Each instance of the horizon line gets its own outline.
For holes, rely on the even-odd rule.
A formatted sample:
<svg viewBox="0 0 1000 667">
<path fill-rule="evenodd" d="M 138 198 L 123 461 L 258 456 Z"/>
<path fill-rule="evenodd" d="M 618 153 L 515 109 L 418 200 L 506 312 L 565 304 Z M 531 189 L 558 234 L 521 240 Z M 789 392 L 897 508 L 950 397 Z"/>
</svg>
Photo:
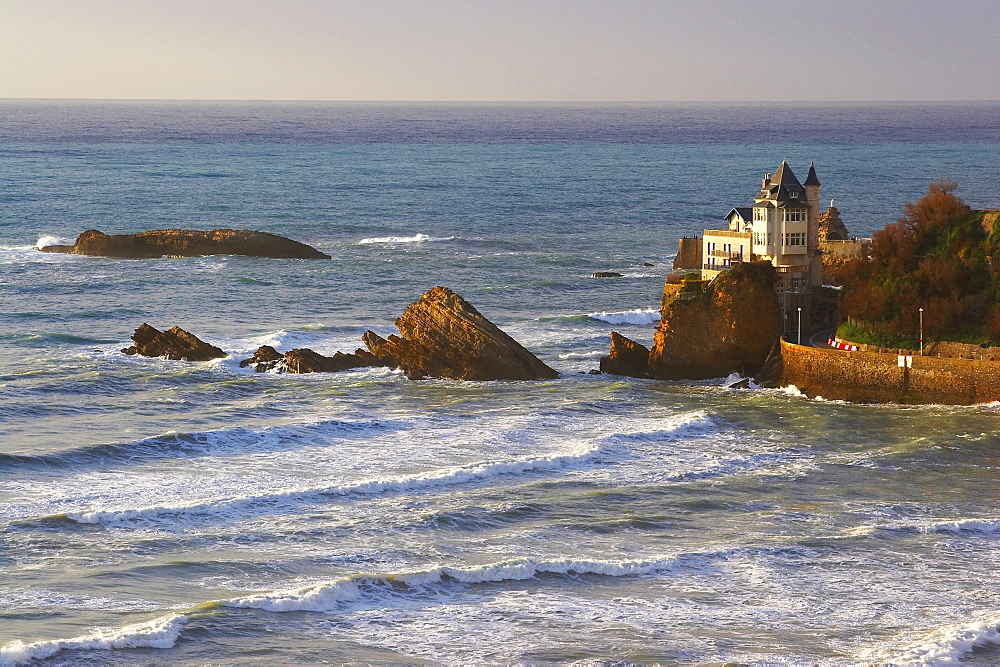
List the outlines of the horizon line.
<svg viewBox="0 0 1000 667">
<path fill-rule="evenodd" d="M 515 100 L 402 99 L 339 99 L 317 98 L 182 98 L 160 97 L 109 98 L 103 97 L 54 97 L 0 97 L 0 101 L 134 102 L 255 102 L 306 103 L 421 104 L 618 104 L 772 104 L 776 105 L 791 104 L 929 104 L 1000 103 L 1000 99 L 916 99 L 908 100 L 884 99 L 850 100 L 846 99 L 786 100 L 560 100 L 556 99 L 548 100 L 535 99 Z"/>
</svg>

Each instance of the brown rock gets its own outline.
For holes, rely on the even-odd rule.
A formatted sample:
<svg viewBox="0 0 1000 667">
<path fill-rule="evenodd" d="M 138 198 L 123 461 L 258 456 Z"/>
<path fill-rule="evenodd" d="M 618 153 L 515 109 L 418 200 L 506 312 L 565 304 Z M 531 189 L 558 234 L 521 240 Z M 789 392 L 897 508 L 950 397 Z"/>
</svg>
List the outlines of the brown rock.
<svg viewBox="0 0 1000 667">
<path fill-rule="evenodd" d="M 409 306 L 402 316 L 395 321 L 401 335 L 384 339 L 372 332 L 366 332 L 363 339 L 374 357 L 402 369 L 413 379 L 433 377 L 467 380 L 522 380 L 558 377 L 558 373 L 550 368 L 484 317 L 470 304 L 446 287 L 434 287 Z"/>
<path fill-rule="evenodd" d="M 840 216 L 839 210 L 831 205 L 826 212 L 819 215 L 818 220 L 818 239 L 820 242 L 840 240 L 846 240 L 850 237 L 848 231 Z"/>
<path fill-rule="evenodd" d="M 136 344 L 121 351 L 126 354 L 153 357 L 160 357 L 173 360 L 204 361 L 226 357 L 226 353 L 219 348 L 206 343 L 190 333 L 176 326 L 165 332 L 161 332 L 147 324 L 143 323 L 135 331 L 131 338 Z"/>
<path fill-rule="evenodd" d="M 606 278 L 623 277 L 623 274 L 617 272 L 609 271 L 603 271 L 599 272 L 592 273 L 592 277 L 597 278 Z"/>
<path fill-rule="evenodd" d="M 39 248 L 45 252 L 50 252 L 125 258 L 153 258 L 165 256 L 198 256 L 224 254 L 277 258 L 328 259 L 329 256 L 305 244 L 269 233 L 247 230 L 217 229 L 210 231 L 168 229 L 145 232 L 139 234 L 107 235 L 93 229 L 81 233 L 74 246 L 56 245 Z"/>
<path fill-rule="evenodd" d="M 642 345 L 616 332 L 612 332 L 610 353 L 600 359 L 600 370 L 605 373 L 644 378 L 649 376 L 649 349 Z"/>
<path fill-rule="evenodd" d="M 307 348 L 296 348 L 282 354 L 270 346 L 261 346 L 251 358 L 240 362 L 241 367 L 252 366 L 256 372 L 266 372 L 276 369 L 280 373 L 299 374 L 323 372 L 335 372 L 356 368 L 383 365 L 373 355 L 361 349 L 355 354 L 346 354 L 338 351 L 331 358 Z"/>
<path fill-rule="evenodd" d="M 743 263 L 721 274 L 706 286 L 691 284 L 690 289 L 675 290 L 664 298 L 661 311 L 662 318 L 654 338 L 654 344 L 649 357 L 650 373 L 652 377 L 667 379 L 703 379 L 725 376 L 734 371 L 750 376 L 760 369 L 780 334 L 780 308 L 774 288 L 775 270 L 769 263 Z"/>
</svg>

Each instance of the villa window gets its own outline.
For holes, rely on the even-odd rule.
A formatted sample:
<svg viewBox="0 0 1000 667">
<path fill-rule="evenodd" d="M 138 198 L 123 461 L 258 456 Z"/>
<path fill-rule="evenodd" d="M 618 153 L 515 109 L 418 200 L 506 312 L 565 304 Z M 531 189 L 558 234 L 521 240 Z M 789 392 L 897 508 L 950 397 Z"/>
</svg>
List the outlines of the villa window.
<svg viewBox="0 0 1000 667">
<path fill-rule="evenodd" d="M 784 212 L 784 222 L 802 222 L 806 221 L 806 211 L 803 209 L 786 209 Z"/>
<path fill-rule="evenodd" d="M 767 210 L 762 208 L 754 208 L 754 221 L 762 221 L 766 222 L 768 218 L 767 214 Z"/>
<path fill-rule="evenodd" d="M 805 233 L 786 233 L 784 236 L 784 245 L 789 246 L 801 246 L 805 245 Z"/>
</svg>

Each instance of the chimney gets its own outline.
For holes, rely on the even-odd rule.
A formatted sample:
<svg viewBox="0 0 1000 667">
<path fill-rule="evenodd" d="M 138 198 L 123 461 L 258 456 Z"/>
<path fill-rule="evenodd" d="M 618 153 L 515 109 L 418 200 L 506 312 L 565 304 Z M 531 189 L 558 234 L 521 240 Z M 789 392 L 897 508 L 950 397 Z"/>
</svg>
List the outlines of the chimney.
<svg viewBox="0 0 1000 667">
<path fill-rule="evenodd" d="M 767 189 L 770 183 L 771 177 L 772 176 L 770 173 L 766 173 L 763 178 L 762 181 L 762 190 Z"/>
</svg>

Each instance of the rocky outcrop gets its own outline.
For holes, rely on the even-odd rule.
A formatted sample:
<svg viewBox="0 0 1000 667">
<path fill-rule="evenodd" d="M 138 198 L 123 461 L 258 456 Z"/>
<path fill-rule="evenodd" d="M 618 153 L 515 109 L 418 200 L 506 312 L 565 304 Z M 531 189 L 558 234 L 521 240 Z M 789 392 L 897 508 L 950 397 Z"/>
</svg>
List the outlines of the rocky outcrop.
<svg viewBox="0 0 1000 667">
<path fill-rule="evenodd" d="M 374 357 L 381 363 L 401 368 L 413 379 L 430 377 L 466 380 L 526 380 L 558 377 L 558 373 L 550 368 L 484 317 L 459 295 L 444 287 L 434 287 L 413 303 L 395 323 L 400 332 L 400 336 L 390 335 L 387 340 L 370 331 L 366 333 L 363 340 Z"/>
<path fill-rule="evenodd" d="M 268 233 L 248 230 L 217 229 L 210 231 L 167 229 L 134 234 L 108 235 L 96 230 L 88 230 L 79 235 L 74 246 L 60 245 L 47 246 L 38 249 L 45 252 L 125 258 L 153 258 L 166 256 L 243 255 L 260 257 L 277 258 L 330 259 L 329 256 L 303 243 Z"/>
<path fill-rule="evenodd" d="M 135 344 L 121 351 L 128 355 L 137 355 L 149 357 L 160 357 L 173 360 L 204 361 L 226 357 L 226 353 L 219 348 L 204 342 L 192 334 L 176 326 L 163 333 L 148 324 L 143 323 L 135 331 L 131 338 Z"/>
<path fill-rule="evenodd" d="M 820 242 L 841 240 L 847 240 L 849 236 L 848 230 L 841 219 L 839 210 L 831 205 L 826 212 L 819 215 L 818 220 L 819 229 L 818 234 L 818 239 Z"/>
<path fill-rule="evenodd" d="M 256 372 L 267 372 L 275 370 L 280 373 L 298 374 L 341 371 L 355 368 L 385 365 L 381 363 L 371 354 L 363 350 L 359 350 L 354 354 L 346 354 L 338 351 L 331 358 L 307 348 L 295 348 L 283 354 L 272 347 L 267 345 L 259 347 L 252 358 L 239 362 L 241 367 L 253 366 Z"/>
<path fill-rule="evenodd" d="M 608 278 L 623 277 L 622 273 L 611 271 L 600 271 L 592 274 L 592 277 L 597 278 Z"/>
<path fill-rule="evenodd" d="M 775 270 L 769 263 L 744 263 L 722 273 L 709 284 L 700 283 L 698 290 L 693 283 L 663 299 L 661 311 L 662 318 L 654 338 L 654 345 L 649 354 L 649 375 L 664 379 L 703 379 L 725 376 L 734 371 L 750 376 L 760 369 L 780 334 L 780 308 L 774 288 Z"/>
<path fill-rule="evenodd" d="M 610 354 L 600 358 L 600 371 L 605 373 L 635 377 L 649 377 L 649 358 L 650 350 L 644 346 L 616 332 L 612 332 Z"/>
</svg>

